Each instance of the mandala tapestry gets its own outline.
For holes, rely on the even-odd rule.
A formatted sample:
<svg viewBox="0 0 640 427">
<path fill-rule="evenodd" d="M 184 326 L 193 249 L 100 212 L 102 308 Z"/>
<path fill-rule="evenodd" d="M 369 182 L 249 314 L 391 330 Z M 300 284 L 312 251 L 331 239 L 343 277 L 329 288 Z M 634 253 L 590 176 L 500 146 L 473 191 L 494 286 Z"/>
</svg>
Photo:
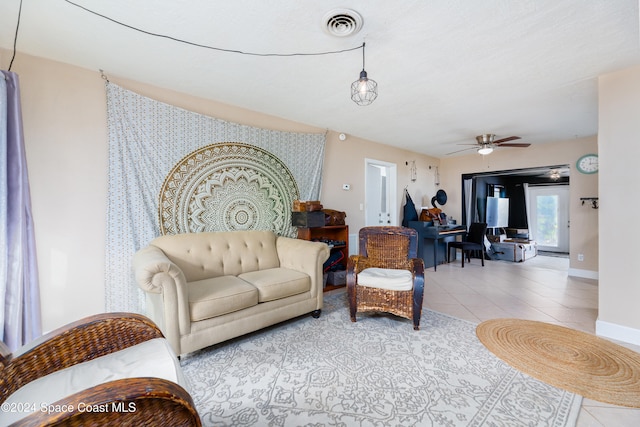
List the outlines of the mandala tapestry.
<svg viewBox="0 0 640 427">
<path fill-rule="evenodd" d="M 211 231 L 257 230 L 272 230 L 281 235 L 296 237 L 296 230 L 291 224 L 291 207 L 294 200 L 299 198 L 299 192 L 291 172 L 277 157 L 266 151 L 252 145 L 240 143 L 218 143 L 198 149 L 181 160 L 168 175 L 161 189 L 159 207 L 161 233 L 166 234 Z"/>
</svg>

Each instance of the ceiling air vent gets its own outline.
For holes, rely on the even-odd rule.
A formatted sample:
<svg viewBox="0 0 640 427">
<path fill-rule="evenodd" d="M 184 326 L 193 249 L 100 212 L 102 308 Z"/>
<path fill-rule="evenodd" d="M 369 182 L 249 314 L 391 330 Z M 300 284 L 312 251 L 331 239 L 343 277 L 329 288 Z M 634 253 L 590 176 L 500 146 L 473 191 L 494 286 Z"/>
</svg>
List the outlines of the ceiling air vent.
<svg viewBox="0 0 640 427">
<path fill-rule="evenodd" d="M 323 26 L 326 32 L 333 36 L 342 37 L 350 36 L 357 33 L 362 27 L 363 21 L 361 15 L 354 11 L 349 9 L 336 9 L 325 14 L 323 21 Z"/>
</svg>

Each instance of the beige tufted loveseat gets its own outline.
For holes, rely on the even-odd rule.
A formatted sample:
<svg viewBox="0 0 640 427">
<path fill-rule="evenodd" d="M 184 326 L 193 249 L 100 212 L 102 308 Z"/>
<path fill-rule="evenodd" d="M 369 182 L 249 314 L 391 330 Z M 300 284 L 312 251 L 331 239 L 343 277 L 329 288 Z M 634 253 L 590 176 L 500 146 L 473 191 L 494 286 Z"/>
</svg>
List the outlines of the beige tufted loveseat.
<svg viewBox="0 0 640 427">
<path fill-rule="evenodd" d="M 159 326 L 176 353 L 181 355 L 308 313 L 318 318 L 323 304 L 323 264 L 330 254 L 327 244 L 279 236 L 270 231 L 253 231 L 244 231 L 187 233 L 157 237 L 134 255 L 133 266 L 137 283 L 146 292 L 146 313 Z"/>
</svg>

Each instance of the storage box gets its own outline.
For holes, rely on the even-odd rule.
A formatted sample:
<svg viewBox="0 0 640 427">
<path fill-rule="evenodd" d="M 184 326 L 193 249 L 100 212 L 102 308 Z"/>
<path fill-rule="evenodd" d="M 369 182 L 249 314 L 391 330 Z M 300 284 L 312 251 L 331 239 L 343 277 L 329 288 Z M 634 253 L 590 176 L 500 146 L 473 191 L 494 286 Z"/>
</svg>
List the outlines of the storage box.
<svg viewBox="0 0 640 427">
<path fill-rule="evenodd" d="M 308 201 L 294 200 L 293 203 L 292 212 L 304 212 L 319 211 L 323 209 L 323 205 L 318 201 Z"/>
<path fill-rule="evenodd" d="M 325 216 L 324 212 L 320 211 L 315 211 L 311 212 L 292 212 L 292 224 L 293 226 L 306 228 L 321 227 L 325 226 Z"/>
<path fill-rule="evenodd" d="M 536 242 L 532 241 L 528 241 L 527 243 L 519 242 L 510 242 L 505 241 L 497 243 L 492 243 L 491 249 L 488 253 L 491 259 L 504 260 L 515 262 L 522 262 L 529 258 L 535 257 L 537 254 L 537 249 Z"/>
<path fill-rule="evenodd" d="M 529 240 L 529 230 L 527 229 L 510 228 L 506 228 L 506 233 L 508 238 L 515 238 Z"/>
<path fill-rule="evenodd" d="M 293 202 L 292 212 L 303 212 L 307 211 L 306 201 L 295 200 Z"/>
<path fill-rule="evenodd" d="M 506 235 L 504 234 L 501 234 L 497 235 L 487 235 L 487 239 L 492 243 L 504 241 L 506 240 Z"/>
<path fill-rule="evenodd" d="M 327 283 L 328 284 L 336 286 L 342 285 L 346 285 L 346 273 L 345 269 L 340 271 L 332 271 L 328 272 L 328 276 Z"/>
</svg>

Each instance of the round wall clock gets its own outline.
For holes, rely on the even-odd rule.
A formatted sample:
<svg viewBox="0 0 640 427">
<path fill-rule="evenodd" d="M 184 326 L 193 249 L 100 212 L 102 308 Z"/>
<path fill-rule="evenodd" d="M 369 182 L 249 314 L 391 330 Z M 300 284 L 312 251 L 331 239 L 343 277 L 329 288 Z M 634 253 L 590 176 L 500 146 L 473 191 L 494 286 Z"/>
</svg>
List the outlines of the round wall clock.
<svg viewBox="0 0 640 427">
<path fill-rule="evenodd" d="M 579 172 L 587 174 L 592 174 L 598 172 L 598 154 L 586 154 L 578 159 L 576 163 L 576 167 Z"/>
</svg>

